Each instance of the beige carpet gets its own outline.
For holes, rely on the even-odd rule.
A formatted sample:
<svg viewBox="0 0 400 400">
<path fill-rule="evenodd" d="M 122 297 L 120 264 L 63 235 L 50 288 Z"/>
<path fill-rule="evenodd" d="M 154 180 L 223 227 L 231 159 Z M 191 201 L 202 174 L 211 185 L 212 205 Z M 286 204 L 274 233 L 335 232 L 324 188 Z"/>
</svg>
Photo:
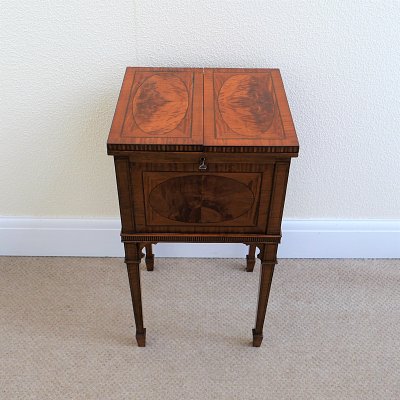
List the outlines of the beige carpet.
<svg viewBox="0 0 400 400">
<path fill-rule="evenodd" d="M 400 260 L 281 260 L 274 276 L 262 347 L 250 347 L 256 304 L 259 264 L 253 273 L 244 272 L 244 260 L 174 259 L 157 259 L 154 273 L 142 270 L 142 279 L 145 323 L 147 330 L 147 348 L 138 348 L 134 340 L 133 317 L 125 267 L 121 259 L 71 258 L 32 258 L 2 257 L 0 261 L 0 399 L 6 399 L 244 399 L 400 399 Z"/>
</svg>

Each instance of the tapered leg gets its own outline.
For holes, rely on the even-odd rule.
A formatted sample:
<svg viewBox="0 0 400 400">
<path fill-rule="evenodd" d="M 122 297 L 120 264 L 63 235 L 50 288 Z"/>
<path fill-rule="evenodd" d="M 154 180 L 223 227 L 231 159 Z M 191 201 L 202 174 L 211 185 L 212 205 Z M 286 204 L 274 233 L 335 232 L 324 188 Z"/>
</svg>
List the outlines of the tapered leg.
<svg viewBox="0 0 400 400">
<path fill-rule="evenodd" d="M 263 339 L 263 329 L 267 306 L 273 275 L 274 269 L 276 262 L 276 258 L 277 244 L 273 243 L 269 243 L 261 246 L 261 251 L 259 256 L 261 260 L 260 279 L 257 311 L 255 328 L 253 330 L 253 347 L 260 347 Z"/>
<path fill-rule="evenodd" d="M 145 260 L 147 271 L 153 271 L 154 269 L 154 255 L 152 251 L 152 244 L 150 243 L 145 245 L 146 251 L 146 255 Z"/>
<path fill-rule="evenodd" d="M 249 251 L 247 256 L 246 257 L 247 262 L 246 271 L 249 272 L 253 272 L 255 264 L 256 259 L 255 256 L 256 249 L 256 245 L 250 244 L 249 247 Z"/>
<path fill-rule="evenodd" d="M 142 300 L 141 297 L 140 274 L 139 268 L 141 257 L 141 251 L 139 243 L 125 243 L 125 260 L 127 267 L 132 300 L 133 309 L 136 327 L 136 339 L 139 347 L 145 347 L 146 331 L 143 325 Z"/>
</svg>

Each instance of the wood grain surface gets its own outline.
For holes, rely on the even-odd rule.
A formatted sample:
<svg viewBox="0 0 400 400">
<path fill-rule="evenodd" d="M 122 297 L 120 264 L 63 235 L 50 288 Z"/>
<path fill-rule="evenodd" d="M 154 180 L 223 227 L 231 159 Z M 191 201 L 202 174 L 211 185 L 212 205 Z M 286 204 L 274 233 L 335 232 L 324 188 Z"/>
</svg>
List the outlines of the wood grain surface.
<svg viewBox="0 0 400 400">
<path fill-rule="evenodd" d="M 130 191 L 137 232 L 178 233 L 261 233 L 265 232 L 268 216 L 268 211 L 273 183 L 274 166 L 270 163 L 255 165 L 211 162 L 207 164 L 208 170 L 202 173 L 198 170 L 199 165 L 195 158 L 192 162 L 171 164 L 159 162 L 131 164 L 131 180 Z"/>
<path fill-rule="evenodd" d="M 216 152 L 254 152 L 286 154 L 296 156 L 298 149 L 298 142 L 279 69 L 235 69 L 165 68 L 136 68 L 128 67 L 123 82 L 107 144 L 109 154 L 117 155 L 122 151 L 193 151 Z"/>
<path fill-rule="evenodd" d="M 189 103 L 189 93 L 184 83 L 178 76 L 171 74 L 155 74 L 146 79 L 137 90 L 132 101 L 132 112 L 138 128 L 147 133 L 154 134 L 165 134 L 177 128 L 184 118 L 188 109 Z"/>
<path fill-rule="evenodd" d="M 224 222 L 233 220 L 239 217 L 248 211 L 253 206 L 254 200 L 254 195 L 249 187 L 235 179 L 217 175 L 203 174 L 189 175 L 170 178 L 156 186 L 149 194 L 149 206 L 153 208 L 157 213 L 164 217 L 175 221 L 188 223 L 203 224 Z"/>
<path fill-rule="evenodd" d="M 124 245 L 136 327 L 136 338 L 139 346 L 145 346 L 146 332 L 143 322 L 139 265 L 145 247 L 147 268 L 150 272 L 155 267 L 152 245 L 161 242 L 242 243 L 249 245 L 246 266 L 246 271 L 253 272 L 256 249 L 260 250 L 261 269 L 256 322 L 253 332 L 253 346 L 259 347 L 263 339 L 263 328 L 281 231 L 281 225 L 291 158 L 298 155 L 298 142 L 279 70 L 273 69 L 205 69 L 171 68 L 127 68 L 116 109 L 107 145 L 108 154 L 114 155 L 122 227 L 121 236 Z"/>
<path fill-rule="evenodd" d="M 107 144 L 109 154 L 115 154 L 114 150 L 126 150 L 126 146 L 136 145 L 147 149 L 151 146 L 169 146 L 175 149 L 177 145 L 194 146 L 201 146 L 203 142 L 203 92 L 202 88 L 203 78 L 201 69 L 135 68 L 127 68 L 117 104 Z"/>
<path fill-rule="evenodd" d="M 273 93 L 272 81 L 270 74 L 235 74 L 224 81 L 216 97 L 217 104 L 222 118 L 231 132 L 233 132 L 243 136 L 258 137 L 267 133 L 273 121 L 275 112 L 275 103 Z"/>
</svg>

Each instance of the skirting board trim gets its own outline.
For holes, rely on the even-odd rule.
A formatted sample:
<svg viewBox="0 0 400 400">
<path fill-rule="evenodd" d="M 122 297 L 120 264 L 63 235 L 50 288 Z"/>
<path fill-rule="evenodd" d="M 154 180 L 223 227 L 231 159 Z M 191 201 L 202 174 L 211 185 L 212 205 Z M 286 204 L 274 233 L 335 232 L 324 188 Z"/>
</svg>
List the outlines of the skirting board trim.
<svg viewBox="0 0 400 400">
<path fill-rule="evenodd" d="M 77 256 L 100 257 L 123 257 L 123 247 L 120 241 L 120 223 L 118 219 L 66 219 L 22 218 L 0 217 L 0 255 L 7 256 Z M 282 232 L 282 241 L 279 247 L 278 258 L 400 258 L 400 220 L 289 220 L 283 221 Z M 155 254 L 160 257 L 223 258 L 244 258 L 246 253 L 246 246 L 239 244 L 194 244 L 162 243 L 155 246 Z"/>
</svg>

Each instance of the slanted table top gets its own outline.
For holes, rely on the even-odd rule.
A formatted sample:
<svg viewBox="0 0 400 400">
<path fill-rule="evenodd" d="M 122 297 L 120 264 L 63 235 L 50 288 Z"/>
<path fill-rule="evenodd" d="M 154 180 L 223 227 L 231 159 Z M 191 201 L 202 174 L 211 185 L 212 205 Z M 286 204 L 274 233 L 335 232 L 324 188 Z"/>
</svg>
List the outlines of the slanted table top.
<svg viewBox="0 0 400 400">
<path fill-rule="evenodd" d="M 108 154 L 116 154 L 122 151 L 185 151 L 238 152 L 258 152 L 283 153 L 297 156 L 299 145 L 279 69 L 241 69 L 159 68 L 127 67 L 107 144 Z"/>
</svg>

